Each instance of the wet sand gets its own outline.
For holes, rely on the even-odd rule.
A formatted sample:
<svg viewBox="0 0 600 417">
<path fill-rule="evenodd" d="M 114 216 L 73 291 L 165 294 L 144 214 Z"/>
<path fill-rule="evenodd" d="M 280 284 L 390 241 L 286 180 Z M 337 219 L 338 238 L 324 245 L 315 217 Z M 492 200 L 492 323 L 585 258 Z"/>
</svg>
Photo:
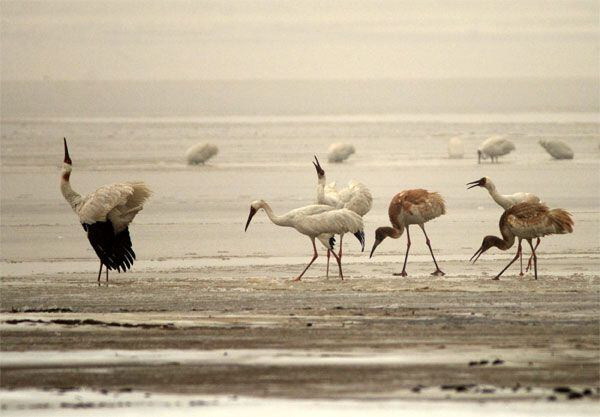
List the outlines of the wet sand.
<svg viewBox="0 0 600 417">
<path fill-rule="evenodd" d="M 531 274 L 519 279 L 515 268 L 499 281 L 490 280 L 491 275 L 450 274 L 440 279 L 427 276 L 431 265 L 425 261 L 412 263 L 413 275 L 407 278 L 390 276 L 396 264 L 378 263 L 369 266 L 349 263 L 346 280 L 315 276 L 324 270 L 320 264 L 302 282 L 292 283 L 288 276 L 302 265 L 261 266 L 268 276 L 253 276 L 253 268 L 219 268 L 165 273 L 139 272 L 115 275 L 108 286 L 97 287 L 93 274 L 55 274 L 2 278 L 1 381 L 3 389 L 61 389 L 77 387 L 111 391 L 130 390 L 156 393 L 235 395 L 261 397 L 329 399 L 426 399 L 499 400 L 532 399 L 552 401 L 598 399 L 599 319 L 597 258 L 552 258 L 544 261 L 544 268 L 561 272 L 577 267 L 585 271 L 564 276 L 542 274 L 536 282 Z M 505 263 L 505 259 L 484 261 L 479 268 L 496 271 Z M 446 261 L 448 271 L 460 268 L 464 261 Z"/>
</svg>

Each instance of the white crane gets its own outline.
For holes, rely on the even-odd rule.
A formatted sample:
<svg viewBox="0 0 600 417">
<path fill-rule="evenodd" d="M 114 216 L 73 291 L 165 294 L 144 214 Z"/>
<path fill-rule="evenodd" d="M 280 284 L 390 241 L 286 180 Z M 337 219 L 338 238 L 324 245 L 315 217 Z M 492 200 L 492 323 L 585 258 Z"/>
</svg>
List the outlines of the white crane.
<svg viewBox="0 0 600 417">
<path fill-rule="evenodd" d="M 564 234 L 573 232 L 573 221 L 570 214 L 562 209 L 549 209 L 544 204 L 536 203 L 521 203 L 513 206 L 504 212 L 500 219 L 499 226 L 503 238 L 490 235 L 484 237 L 481 246 L 470 259 L 474 264 L 482 253 L 494 246 L 505 251 L 514 245 L 515 236 L 519 239 L 516 255 L 506 267 L 492 279 L 497 280 L 502 274 L 521 254 L 522 250 L 521 243 L 522 239 L 527 240 L 532 251 L 535 278 L 537 281 L 537 256 L 531 240 L 552 234 Z"/>
<path fill-rule="evenodd" d="M 328 150 L 328 161 L 334 163 L 339 163 L 345 161 L 351 155 L 355 153 L 355 149 L 353 145 L 341 143 L 333 143 Z"/>
<path fill-rule="evenodd" d="M 514 143 L 509 140 L 499 136 L 492 136 L 480 144 L 478 151 L 478 163 L 481 163 L 481 159 L 485 159 L 489 156 L 493 164 L 495 158 L 496 163 L 499 157 L 507 154 L 516 149 Z"/>
<path fill-rule="evenodd" d="M 216 145 L 208 143 L 199 143 L 189 148 L 186 153 L 186 156 L 188 164 L 191 165 L 203 164 L 218 153 L 218 149 Z"/>
<path fill-rule="evenodd" d="M 411 244 L 409 230 L 409 226 L 416 224 L 421 228 L 426 238 L 426 242 L 432 256 L 436 269 L 431 275 L 438 276 L 446 275 L 439 267 L 434 256 L 430 242 L 423 224 L 446 213 L 444 200 L 440 194 L 436 192 L 432 192 L 422 189 L 410 189 L 402 191 L 394 196 L 391 201 L 389 206 L 388 213 L 392 227 L 380 227 L 376 230 L 374 243 L 370 255 L 371 258 L 375 250 L 380 243 L 387 237 L 397 239 L 403 234 L 405 227 L 407 234 L 407 245 L 402 273 L 392 275 L 407 276 L 406 270 L 406 266 L 409 250 Z"/>
<path fill-rule="evenodd" d="M 542 139 L 537 142 L 555 159 L 573 159 L 574 153 L 570 146 L 565 142 L 561 140 L 555 139 L 550 139 L 546 140 Z"/>
<path fill-rule="evenodd" d="M 339 191 L 335 188 L 336 185 L 334 181 L 327 185 L 325 172 L 322 168 L 318 159 L 315 154 L 315 162 L 313 162 L 318 176 L 316 203 L 330 206 L 337 209 L 346 208 L 356 213 L 362 217 L 368 213 L 372 207 L 373 198 L 368 188 L 362 183 L 352 180 L 348 183 L 348 187 L 344 188 Z M 338 258 L 341 260 L 342 256 L 343 234 L 340 237 Z M 328 247 L 327 254 L 327 270 L 326 275 L 328 278 L 329 269 L 330 253 L 331 251 Z M 364 250 L 364 244 L 361 249 Z"/>
<path fill-rule="evenodd" d="M 531 193 L 523 192 L 519 192 L 509 195 L 503 195 L 499 194 L 494 183 L 493 183 L 489 177 L 483 177 L 481 179 L 467 183 L 469 189 L 479 186 L 485 188 L 487 190 L 494 201 L 505 210 L 507 210 L 517 204 L 524 203 L 540 203 L 541 201 L 539 197 Z M 523 276 L 523 267 L 522 256 L 521 254 L 520 265 L 520 276 Z M 531 255 L 526 268 L 526 272 L 528 271 L 531 265 L 533 255 Z M 538 236 L 535 248 L 536 250 L 540 243 L 540 238 Z"/>
<path fill-rule="evenodd" d="M 464 146 L 462 140 L 458 137 L 452 137 L 448 142 L 448 150 L 449 158 L 454 159 L 459 159 L 463 158 L 464 154 Z"/>
<path fill-rule="evenodd" d="M 61 190 L 62 194 L 73 210 L 77 214 L 90 243 L 100 260 L 100 269 L 98 275 L 99 286 L 103 265 L 106 267 L 106 282 L 108 283 L 108 270 L 127 271 L 133 264 L 136 256 L 133 250 L 128 227 L 138 212 L 142 210 L 144 204 L 151 194 L 151 190 L 142 182 L 123 182 L 102 186 L 92 193 L 83 197 L 72 189 L 70 183 L 70 175 L 72 171 L 72 162 L 69 156 L 66 139 L 64 138 L 64 160 L 61 178 Z"/>
<path fill-rule="evenodd" d="M 319 239 L 325 246 L 332 250 L 333 246 L 332 237 L 336 234 L 353 233 L 364 247 L 364 235 L 362 217 L 348 209 L 338 209 L 325 205 L 310 205 L 295 209 L 281 216 L 275 215 L 269 204 L 263 200 L 258 200 L 251 203 L 249 215 L 245 227 L 246 232 L 251 220 L 258 210 L 263 209 L 271 221 L 278 226 L 291 227 L 310 238 L 314 252 L 312 259 L 303 271 L 294 281 L 299 281 L 318 256 L 315 244 L 315 239 Z M 338 263 L 340 278 L 344 280 L 340 258 L 332 251 L 333 255 Z"/>
</svg>

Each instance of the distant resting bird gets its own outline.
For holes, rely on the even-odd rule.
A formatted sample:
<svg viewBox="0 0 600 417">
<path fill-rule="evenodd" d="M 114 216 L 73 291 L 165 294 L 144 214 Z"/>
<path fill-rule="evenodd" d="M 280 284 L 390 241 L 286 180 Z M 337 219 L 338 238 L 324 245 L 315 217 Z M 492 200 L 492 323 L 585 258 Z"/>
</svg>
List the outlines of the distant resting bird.
<svg viewBox="0 0 600 417">
<path fill-rule="evenodd" d="M 410 189 L 401 192 L 394 196 L 390 203 L 388 212 L 390 221 L 393 227 L 380 227 L 376 230 L 375 237 L 375 241 L 371 251 L 370 257 L 372 257 L 374 252 L 377 247 L 387 236 L 396 239 L 401 236 L 405 228 L 407 233 L 407 245 L 403 268 L 402 272 L 394 275 L 407 276 L 406 269 L 406 265 L 409 251 L 411 244 L 409 230 L 409 226 L 415 224 L 421 228 L 426 238 L 426 243 L 429 248 L 436 270 L 430 275 L 441 276 L 445 275 L 438 266 L 431 247 L 429 239 L 425 231 L 424 223 L 445 214 L 445 204 L 443 199 L 440 194 L 422 189 Z"/>
<path fill-rule="evenodd" d="M 338 209 L 345 208 L 350 210 L 362 217 L 369 212 L 372 206 L 372 196 L 368 188 L 362 183 L 352 180 L 349 183 L 347 187 L 338 191 L 335 187 L 335 182 L 326 185 L 326 177 L 325 172 L 321 166 L 318 159 L 315 154 L 315 162 L 313 162 L 318 176 L 316 204 L 324 204 Z M 338 258 L 342 259 L 343 234 L 340 237 Z M 330 256 L 330 249 L 327 250 L 327 270 L 326 274 L 328 277 Z M 364 250 L 364 246 L 360 249 Z"/>
<path fill-rule="evenodd" d="M 539 197 L 533 194 L 525 192 L 519 192 L 509 195 L 503 195 L 499 194 L 492 180 L 488 177 L 483 177 L 481 179 L 467 183 L 469 189 L 479 186 L 480 187 L 486 188 L 493 200 L 505 210 L 507 210 L 517 204 L 525 202 L 530 203 L 540 203 L 541 201 Z M 523 276 L 522 254 L 520 260 L 520 276 Z M 526 270 L 527 272 L 531 265 L 533 254 L 529 258 Z M 536 250 L 540 243 L 540 238 L 538 236 L 535 248 Z"/>
<path fill-rule="evenodd" d="M 108 283 L 108 270 L 127 271 L 133 264 L 136 256 L 133 250 L 128 228 L 133 219 L 142 209 L 145 202 L 151 194 L 151 190 L 142 182 L 125 182 L 102 186 L 92 193 L 83 197 L 72 189 L 70 183 L 70 175 L 72 171 L 72 162 L 69 156 L 66 139 L 64 139 L 64 160 L 61 178 L 61 190 L 62 194 L 73 210 L 77 214 L 90 243 L 100 260 L 100 269 L 98 275 L 99 286 L 103 264 L 106 268 L 106 282 Z"/>
<path fill-rule="evenodd" d="M 574 153 L 571 147 L 565 142 L 561 140 L 553 139 L 546 140 L 542 139 L 537 142 L 555 159 L 573 159 Z"/>
<path fill-rule="evenodd" d="M 464 154 L 464 146 L 462 140 L 458 137 L 452 137 L 448 142 L 448 150 L 449 158 L 454 159 L 459 159 L 463 158 Z"/>
<path fill-rule="evenodd" d="M 478 151 L 478 163 L 481 163 L 481 159 L 485 159 L 488 157 L 490 157 L 492 163 L 496 160 L 497 163 L 498 157 L 505 155 L 516 149 L 514 143 L 511 141 L 502 137 L 496 136 L 492 136 L 480 144 Z"/>
<path fill-rule="evenodd" d="M 186 155 L 187 161 L 189 165 L 203 164 L 218 153 L 218 149 L 216 145 L 208 143 L 200 143 L 191 147 L 187 150 Z"/>
<path fill-rule="evenodd" d="M 263 200 L 258 200 L 251 203 L 249 215 L 245 227 L 246 231 L 254 215 L 261 209 L 265 211 L 269 219 L 276 225 L 287 227 L 292 227 L 302 234 L 308 236 L 312 243 L 314 253 L 312 259 L 303 271 L 294 281 L 299 281 L 318 256 L 314 240 L 317 239 L 331 251 L 338 264 L 340 278 L 343 280 L 343 273 L 340 259 L 333 250 L 333 235 L 338 234 L 353 233 L 364 247 L 363 221 L 359 215 L 347 209 L 338 209 L 325 205 L 310 205 L 295 209 L 281 216 L 275 215 L 268 203 Z"/>
<path fill-rule="evenodd" d="M 355 153 L 355 149 L 352 145 L 341 143 L 334 143 L 329 147 L 328 154 L 328 161 L 332 163 L 339 163 L 345 161 L 351 155 Z"/>
<path fill-rule="evenodd" d="M 492 279 L 497 280 L 502 274 L 521 254 L 522 249 L 521 242 L 524 238 L 528 243 L 532 251 L 535 278 L 537 281 L 537 256 L 531 239 L 553 234 L 572 233 L 574 224 L 570 214 L 562 209 L 549 209 L 544 204 L 536 203 L 521 203 L 511 207 L 502 214 L 499 222 L 499 226 L 502 238 L 493 235 L 485 236 L 480 247 L 470 259 L 474 264 L 481 255 L 494 246 L 502 250 L 507 250 L 514 245 L 515 236 L 519 239 L 516 255 L 505 268 Z"/>
</svg>

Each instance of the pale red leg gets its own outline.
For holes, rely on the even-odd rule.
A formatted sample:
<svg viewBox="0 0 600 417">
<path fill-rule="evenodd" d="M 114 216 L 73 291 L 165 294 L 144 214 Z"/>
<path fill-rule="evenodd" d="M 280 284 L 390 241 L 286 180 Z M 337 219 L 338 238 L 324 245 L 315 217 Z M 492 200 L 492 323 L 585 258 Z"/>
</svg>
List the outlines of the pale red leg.
<svg viewBox="0 0 600 417">
<path fill-rule="evenodd" d="M 331 251 L 332 254 L 336 260 L 338 264 L 339 270 L 339 275 L 342 281 L 344 279 L 343 276 L 342 268 L 341 263 L 341 258 L 336 255 L 334 251 Z"/>
<path fill-rule="evenodd" d="M 98 280 L 97 278 L 98 284 L 99 287 L 101 284 L 101 280 L 100 282 L 101 276 L 101 274 L 103 266 L 102 261 L 100 261 L 100 267 L 98 275 Z M 108 272 L 108 267 L 107 270 Z"/>
<path fill-rule="evenodd" d="M 534 267 L 534 275 L 536 281 L 537 279 L 537 256 L 535 250 L 535 249 L 532 244 L 531 239 L 528 239 L 528 242 L 532 250 L 532 254 Z M 539 242 L 539 237 L 538 240 Z M 537 248 L 537 243 L 536 246 Z"/>
<path fill-rule="evenodd" d="M 529 258 L 527 266 L 525 270 L 525 272 L 528 272 L 531 267 L 532 260 L 533 256 L 533 253 L 532 253 Z M 541 241 L 541 240 L 538 236 L 536 244 L 534 248 L 534 250 L 538 250 L 537 249 Z"/>
<path fill-rule="evenodd" d="M 405 270 L 407 262 L 408 255 L 411 244 L 410 236 L 409 231 L 409 227 L 408 224 L 406 228 L 407 238 L 407 245 L 403 267 L 403 269 L 401 273 L 395 273 L 392 275 L 397 276 L 402 276 L 406 278 L 407 274 Z"/>
<path fill-rule="evenodd" d="M 312 264 L 318 257 L 318 255 L 315 243 L 315 239 L 313 238 L 311 238 L 312 243 L 314 252 L 312 259 L 303 271 L 297 278 L 293 279 L 293 281 L 299 281 L 302 279 L 301 278 L 308 269 Z M 334 256 L 336 256 L 334 252 Z"/>
<path fill-rule="evenodd" d="M 327 263 L 326 274 L 326 278 L 328 278 L 329 274 L 330 255 L 330 249 L 328 249 L 327 252 Z"/>
<path fill-rule="evenodd" d="M 425 229 L 423 225 L 419 225 L 421 228 L 426 238 L 426 243 L 429 248 L 431 254 L 435 265 L 437 269 L 430 275 L 439 276 L 444 276 L 445 274 L 439 267 L 434 256 L 431 245 L 430 246 L 430 241 L 426 233 Z"/>
<path fill-rule="evenodd" d="M 523 263 L 522 254 L 521 252 L 520 259 L 520 271 L 519 276 L 523 276 L 524 275 L 523 270 Z M 518 240 L 521 241 L 521 239 Z"/>
<path fill-rule="evenodd" d="M 515 256 L 505 268 L 498 274 L 492 279 L 494 280 L 499 280 L 499 278 L 517 259 L 521 254 L 522 249 L 521 248 L 521 239 L 519 239 L 519 241 L 516 255 Z"/>
</svg>

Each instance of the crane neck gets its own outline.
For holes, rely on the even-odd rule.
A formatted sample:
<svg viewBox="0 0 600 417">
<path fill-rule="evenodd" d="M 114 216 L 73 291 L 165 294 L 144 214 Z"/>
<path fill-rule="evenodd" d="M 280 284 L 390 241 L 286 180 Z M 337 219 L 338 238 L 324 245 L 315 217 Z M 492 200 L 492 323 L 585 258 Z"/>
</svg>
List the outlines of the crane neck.
<svg viewBox="0 0 600 417">
<path fill-rule="evenodd" d="M 325 204 L 325 193 L 324 188 L 326 184 L 326 179 L 325 175 L 318 177 L 318 181 L 316 190 L 317 192 L 317 201 L 316 199 L 317 204 Z"/>
<path fill-rule="evenodd" d="M 509 208 L 513 205 L 511 201 L 506 196 L 499 194 L 495 186 L 491 181 L 487 181 L 485 185 L 485 187 L 488 191 L 490 195 L 496 203 L 505 209 L 505 210 Z"/>
<path fill-rule="evenodd" d="M 264 210 L 266 213 L 268 217 L 272 222 L 273 223 L 280 226 L 285 226 L 290 227 L 292 226 L 286 216 L 279 216 L 275 214 L 269 204 L 265 202 L 263 202 L 261 206 Z"/>
<path fill-rule="evenodd" d="M 73 210 L 76 211 L 82 200 L 81 195 L 72 189 L 70 182 L 71 166 L 67 164 L 64 164 L 61 176 L 61 182 L 60 186 L 61 188 L 61 192 L 66 201 L 70 204 Z"/>
<path fill-rule="evenodd" d="M 505 216 L 503 215 L 500 220 L 500 231 L 502 235 L 502 239 L 496 237 L 494 245 L 498 248 L 502 250 L 506 250 L 513 246 L 515 240 L 515 236 L 510 230 L 508 226 L 505 221 Z"/>
</svg>

